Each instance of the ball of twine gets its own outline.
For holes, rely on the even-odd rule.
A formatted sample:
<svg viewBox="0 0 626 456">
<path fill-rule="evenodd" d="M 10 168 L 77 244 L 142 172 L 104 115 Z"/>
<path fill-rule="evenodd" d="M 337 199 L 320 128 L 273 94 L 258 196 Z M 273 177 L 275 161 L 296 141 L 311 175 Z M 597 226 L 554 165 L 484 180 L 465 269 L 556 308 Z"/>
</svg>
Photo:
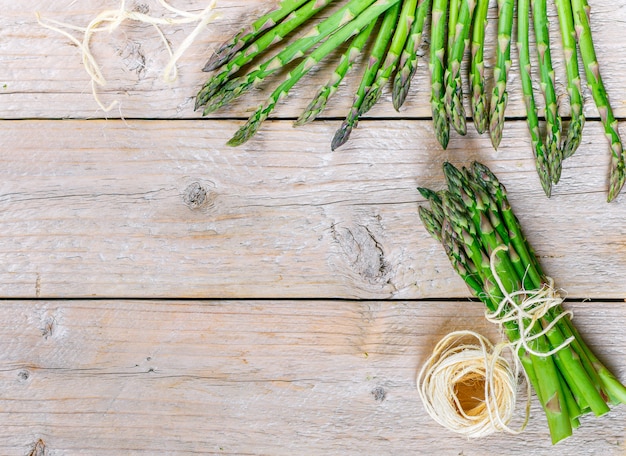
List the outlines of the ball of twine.
<svg viewBox="0 0 626 456">
<path fill-rule="evenodd" d="M 513 367 L 502 355 L 502 351 L 511 347 L 507 344 L 501 344 L 494 347 L 485 337 L 472 331 L 457 331 L 449 334 L 438 343 L 433 352 L 422 368 L 417 378 L 417 385 L 420 396 L 429 415 L 440 424 L 450 430 L 472 438 L 484 437 L 498 431 L 503 431 L 516 434 L 523 430 L 528 420 L 530 405 L 527 401 L 526 418 L 520 430 L 511 429 L 508 425 L 512 419 L 517 405 L 519 366 L 516 362 Z M 477 340 L 479 344 L 470 344 L 465 341 L 469 338 Z"/>
</svg>

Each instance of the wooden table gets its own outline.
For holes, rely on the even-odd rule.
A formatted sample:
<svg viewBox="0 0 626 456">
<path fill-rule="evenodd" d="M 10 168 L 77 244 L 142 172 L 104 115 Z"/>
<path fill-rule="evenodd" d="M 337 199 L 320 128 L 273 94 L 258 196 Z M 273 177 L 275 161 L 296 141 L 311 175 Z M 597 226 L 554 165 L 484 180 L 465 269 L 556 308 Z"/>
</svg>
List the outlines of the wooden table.
<svg viewBox="0 0 626 456">
<path fill-rule="evenodd" d="M 273 1 L 219 0 L 220 17 L 203 32 L 179 62 L 176 82 L 164 83 L 160 73 L 169 58 L 154 27 L 127 21 L 114 33 L 96 35 L 92 47 L 109 84 L 97 90 L 103 103 L 119 100 L 119 106 L 106 114 L 96 104 L 77 48 L 68 38 L 37 25 L 36 15 L 84 26 L 103 8 L 118 8 L 117 1 L 73 0 L 20 2 L 3 0 L 0 21 L 0 263 L 1 305 L 0 354 L 0 455 L 238 454 L 291 455 L 618 455 L 626 453 L 626 406 L 619 406 L 602 418 L 585 417 L 574 436 L 552 448 L 543 414 L 533 397 L 530 424 L 521 435 L 498 434 L 472 442 L 437 425 L 425 412 L 415 388 L 416 373 L 440 337 L 455 329 L 473 329 L 499 341 L 498 329 L 485 321 L 481 304 L 468 301 L 469 292 L 419 222 L 417 186 L 443 187 L 442 163 L 447 160 L 461 166 L 478 159 L 492 168 L 509 190 L 510 199 L 549 275 L 565 290 L 578 327 L 598 355 L 626 382 L 626 195 L 606 204 L 609 149 L 589 90 L 585 88 L 587 122 L 579 151 L 565 163 L 562 178 L 549 200 L 543 195 L 534 167 L 516 65 L 511 69 L 508 116 L 501 148 L 494 152 L 487 136 L 478 136 L 471 125 L 465 138 L 453 134 L 445 152 L 434 139 L 430 117 L 427 64 L 422 58 L 410 96 L 399 114 L 392 109 L 388 89 L 343 148 L 332 153 L 328 144 L 350 106 L 360 71 L 353 71 L 320 120 L 295 130 L 291 125 L 332 67 L 325 66 L 298 85 L 251 141 L 236 149 L 224 144 L 268 94 L 276 78 L 206 119 L 193 110 L 195 94 L 208 76 L 200 71 L 211 50 Z M 618 119 L 626 118 L 625 7 L 608 0 L 592 0 L 591 19 L 603 77 Z M 555 10 L 551 7 L 555 65 L 562 113 L 569 114 Z M 194 24 L 162 27 L 175 49 L 193 29 Z M 161 15 L 157 2 L 128 2 L 128 7 Z M 179 8 L 200 12 L 207 1 L 175 2 Z M 494 21 L 490 22 L 488 52 L 493 52 Z"/>
</svg>

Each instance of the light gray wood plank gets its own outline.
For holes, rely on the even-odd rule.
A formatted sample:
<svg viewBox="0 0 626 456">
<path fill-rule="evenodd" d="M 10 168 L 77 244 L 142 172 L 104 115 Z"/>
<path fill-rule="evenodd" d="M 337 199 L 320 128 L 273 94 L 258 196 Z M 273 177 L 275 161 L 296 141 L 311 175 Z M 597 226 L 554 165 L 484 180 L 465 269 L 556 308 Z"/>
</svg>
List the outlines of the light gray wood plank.
<svg viewBox="0 0 626 456">
<path fill-rule="evenodd" d="M 39 11 L 44 17 L 84 26 L 103 10 L 119 7 L 119 3 L 113 0 L 105 5 L 95 0 L 66 0 L 52 4 L 44 1 L 20 2 L 2 0 L 3 14 L 0 20 L 0 118 L 199 118 L 200 114 L 193 111 L 194 97 L 209 76 L 200 70 L 213 49 L 260 13 L 269 9 L 274 3 L 268 0 L 240 2 L 233 0 L 219 0 L 218 8 L 221 19 L 212 22 L 180 61 L 180 79 L 172 84 L 162 81 L 161 72 L 167 61 L 167 54 L 158 35 L 152 26 L 127 21 L 116 33 L 95 35 L 92 51 L 102 66 L 108 85 L 100 90 L 102 101 L 107 105 L 114 100 L 121 101 L 119 108 L 107 113 L 101 111 L 91 95 L 90 81 L 83 67 L 78 48 L 66 38 L 37 24 L 34 12 Z M 624 60 L 619 58 L 622 52 L 622 38 L 626 33 L 626 10 L 607 0 L 597 0 L 592 3 L 591 22 L 602 74 L 616 115 L 623 117 L 626 112 Z M 422 59 L 406 106 L 398 113 L 391 107 L 389 90 L 368 117 L 430 118 L 429 83 L 426 54 Z M 273 116 L 277 118 L 298 117 L 319 85 L 327 80 L 334 67 L 329 61 L 296 86 L 287 102 L 281 102 Z M 550 3 L 549 12 L 557 88 L 563 114 L 569 113 L 563 57 L 555 7 Z M 281 79 L 282 75 L 269 80 L 231 106 L 211 115 L 216 118 L 246 116 L 262 102 Z M 345 117 L 351 103 L 364 64 L 360 61 L 350 74 L 336 97 L 332 99 L 324 117 Z M 525 116 L 517 66 L 517 51 L 512 49 L 514 65 L 510 73 L 508 117 Z M 496 2 L 492 0 L 486 46 L 487 76 L 492 73 L 496 32 Z M 164 32 L 175 48 L 192 31 L 193 24 L 164 28 Z M 586 115 L 598 117 L 590 91 L 585 89 Z M 179 7 L 199 12 L 206 6 L 206 1 L 192 0 Z M 162 14 L 156 3 L 145 2 L 153 15 Z M 544 105 L 536 85 L 538 105 Z"/>
<path fill-rule="evenodd" d="M 3 297 L 298 297 L 395 298 L 462 297 L 469 293 L 453 271 L 441 247 L 428 236 L 417 217 L 418 186 L 440 188 L 444 185 L 441 164 L 445 159 L 462 166 L 478 159 L 491 167 L 509 189 L 511 201 L 548 274 L 572 297 L 621 298 L 625 295 L 626 264 L 623 195 L 615 203 L 605 203 L 608 166 L 608 147 L 599 124 L 589 121 L 579 153 L 565 163 L 562 180 L 548 200 L 538 184 L 524 122 L 509 122 L 504 133 L 510 142 L 494 153 L 487 139 L 474 136 L 452 140 L 448 151 L 439 150 L 428 121 L 364 121 L 346 147 L 333 153 L 327 147 L 337 122 L 321 122 L 296 130 L 287 122 L 268 122 L 255 140 L 236 150 L 223 144 L 240 123 L 233 121 L 25 121 L 3 122 L 0 143 L 0 279 Z M 199 207 L 185 193 L 201 187 L 205 194 Z"/>
<path fill-rule="evenodd" d="M 255 454 L 290 455 L 299 454 L 386 455 L 419 454 L 458 455 L 618 455 L 624 453 L 626 411 L 622 404 L 603 417 L 585 417 L 573 436 L 552 448 L 545 419 L 533 396 L 531 421 L 522 435 L 496 434 L 488 438 L 470 441 L 439 426 L 425 412 L 415 388 L 416 372 L 441 336 L 455 329 L 473 329 L 498 342 L 498 330 L 485 321 L 481 304 L 466 302 L 236 301 L 104 301 L 2 301 L 3 324 L 0 328 L 1 345 L 0 452 L 6 456 L 27 454 L 40 438 L 50 455 L 187 454 Z M 626 344 L 623 333 L 626 316 L 621 302 L 571 303 L 575 322 L 591 347 L 623 381 L 626 377 Z"/>
</svg>

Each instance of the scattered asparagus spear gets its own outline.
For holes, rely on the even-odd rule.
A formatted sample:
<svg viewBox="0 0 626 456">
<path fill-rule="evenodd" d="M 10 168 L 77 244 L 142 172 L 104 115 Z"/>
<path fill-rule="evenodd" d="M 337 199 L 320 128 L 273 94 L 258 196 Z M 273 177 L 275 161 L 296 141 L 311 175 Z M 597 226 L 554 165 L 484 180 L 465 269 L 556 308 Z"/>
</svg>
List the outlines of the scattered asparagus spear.
<svg viewBox="0 0 626 456">
<path fill-rule="evenodd" d="M 551 279 L 545 276 L 531 247 L 523 236 L 522 229 L 509 204 L 505 188 L 488 168 L 476 162 L 470 168 L 459 170 L 447 162 L 443 168 L 449 188 L 440 192 L 419 188 L 421 194 L 430 202 L 430 210 L 420 207 L 419 214 L 426 229 L 443 247 L 453 267 L 464 280 L 473 294 L 483 301 L 489 313 L 500 319 L 504 332 L 516 349 L 518 357 L 545 412 L 553 443 L 567 438 L 580 423 L 579 417 L 590 412 L 598 416 L 609 412 L 609 404 L 626 403 L 626 388 L 596 358 L 577 332 L 568 314 L 562 309 L 560 297 L 553 291 Z M 537 304 L 529 304 L 527 298 L 544 296 L 549 299 L 551 308 L 544 313 L 537 315 Z M 515 311 L 515 306 L 524 307 L 526 313 L 516 318 L 505 318 Z"/>
<path fill-rule="evenodd" d="M 273 27 L 280 21 L 309 0 L 283 0 L 276 8 L 258 19 L 248 26 L 243 28 L 230 39 L 217 48 L 202 70 L 206 72 L 215 70 L 231 59 L 238 50 L 247 45 L 254 40 L 265 31 Z"/>
<path fill-rule="evenodd" d="M 489 128 L 491 140 L 493 147 L 497 149 L 501 141 L 504 122 L 505 111 L 508 100 L 508 93 L 506 89 L 508 73 L 511 66 L 511 40 L 513 24 L 513 18 L 514 0 L 498 0 L 498 34 L 496 56 L 496 65 L 494 71 L 494 85 L 491 98 Z"/>
<path fill-rule="evenodd" d="M 417 55 L 421 44 L 424 25 L 426 17 L 430 14 L 431 0 L 419 0 L 413 24 L 404 49 L 400 57 L 398 68 L 393 83 L 392 96 L 393 106 L 397 111 L 403 105 L 410 88 L 411 81 L 417 68 Z"/>
<path fill-rule="evenodd" d="M 417 0 L 403 0 L 400 14 L 397 20 L 397 25 L 383 64 L 379 69 L 372 85 L 368 90 L 365 96 L 359 115 L 363 115 L 373 107 L 378 101 L 381 95 L 384 85 L 388 82 L 397 66 L 401 54 L 404 48 L 413 22 L 414 22 L 417 5 Z"/>
<path fill-rule="evenodd" d="M 446 150 L 449 140 L 449 125 L 444 101 L 445 89 L 444 75 L 446 42 L 446 18 L 448 7 L 448 0 L 433 0 L 431 30 L 430 53 L 430 58 L 429 67 L 431 75 L 431 98 L 430 98 L 435 134 L 442 147 Z"/>
<path fill-rule="evenodd" d="M 450 39 L 447 67 L 444 77 L 446 83 L 444 100 L 447 114 L 450 122 L 457 132 L 461 135 L 466 135 L 465 111 L 463 103 L 463 96 L 461 76 L 461 62 L 469 43 L 469 33 L 473 12 L 475 5 L 475 0 L 460 0 L 460 5 L 455 22 L 450 21 L 448 31 Z"/>
<path fill-rule="evenodd" d="M 518 40 L 517 44 L 519 57 L 520 76 L 528 125 L 536 167 L 541 185 L 546 195 L 551 196 L 552 181 L 546 155 L 545 148 L 542 137 L 539 130 L 539 122 L 532 84 L 530 54 L 529 48 L 530 14 L 530 0 L 518 0 Z"/>
<path fill-rule="evenodd" d="M 547 5 L 546 0 L 531 0 L 538 57 L 538 68 L 540 73 L 541 87 L 545 101 L 546 132 L 545 149 L 551 179 L 554 184 L 558 183 L 560 177 L 562 164 L 561 137 L 561 120 L 558 110 L 555 88 L 555 77 L 552 63 L 547 18 Z"/>
<path fill-rule="evenodd" d="M 379 68 L 386 52 L 388 44 L 397 24 L 397 19 L 400 9 L 399 2 L 387 2 L 392 4 L 390 9 L 389 7 L 384 16 L 373 46 L 369 59 L 368 64 L 364 72 L 351 109 L 346 118 L 340 127 L 336 132 L 331 142 L 331 149 L 334 151 L 348 140 L 352 130 L 356 125 L 367 93 L 374 81 Z"/>
<path fill-rule="evenodd" d="M 471 54 L 470 61 L 470 79 L 469 83 L 470 95 L 470 102 L 474 124 L 478 133 L 482 134 L 487 128 L 488 117 L 486 109 L 487 101 L 485 93 L 484 52 L 484 44 L 485 32 L 488 22 L 487 17 L 489 0 L 478 0 L 472 24 Z"/>
<path fill-rule="evenodd" d="M 576 36 L 570 0 L 555 0 L 558 14 L 565 59 L 567 78 L 568 82 L 567 87 L 570 103 L 571 118 L 568 127 L 567 136 L 562 146 L 563 160 L 574 154 L 580 143 L 582 136 L 582 131 L 584 123 L 583 102 L 583 98 L 581 92 L 581 82 L 579 72 L 576 44 Z"/>
<path fill-rule="evenodd" d="M 581 58 L 584 64 L 587 83 L 591 89 L 593 97 L 603 123 L 606 135 L 611 143 L 611 163 L 609 183 L 608 201 L 612 201 L 620 192 L 626 179 L 624 153 L 622 144 L 619 134 L 617 121 L 614 117 L 600 73 L 590 29 L 589 20 L 590 8 L 585 0 L 571 0 L 574 21 L 577 35 Z"/>
</svg>

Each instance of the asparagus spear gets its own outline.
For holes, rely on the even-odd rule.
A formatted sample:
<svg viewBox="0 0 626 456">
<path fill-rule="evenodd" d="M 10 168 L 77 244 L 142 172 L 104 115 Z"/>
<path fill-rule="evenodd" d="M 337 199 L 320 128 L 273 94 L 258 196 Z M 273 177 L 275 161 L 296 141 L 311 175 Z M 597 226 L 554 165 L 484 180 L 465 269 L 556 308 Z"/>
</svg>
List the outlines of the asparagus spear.
<svg viewBox="0 0 626 456">
<path fill-rule="evenodd" d="M 519 222 L 511 210 L 504 187 L 487 167 L 474 162 L 470 170 L 459 171 L 450 164 L 443 165 L 449 189 L 436 193 L 423 188 L 419 190 L 431 204 L 431 210 L 420 209 L 420 216 L 429 233 L 442 244 L 453 266 L 474 294 L 482 300 L 491 313 L 508 314 L 512 308 L 509 303 L 524 304 L 522 297 L 544 287 L 550 280 L 543 273 L 536 257 L 522 234 Z M 502 322 L 504 332 L 518 350 L 518 356 L 545 411 L 553 443 L 568 437 L 579 424 L 578 416 L 591 411 L 598 416 L 609 411 L 607 401 L 626 402 L 626 389 L 597 359 L 586 345 L 559 303 L 555 302 L 551 310 L 533 320 L 528 313 L 519 320 L 508 319 Z M 522 334 L 530 338 L 526 344 L 520 343 Z M 503 301 L 505 292 L 510 295 Z M 522 4 L 521 12 L 527 6 Z M 522 294 L 513 293 L 524 290 Z"/>
<path fill-rule="evenodd" d="M 530 0 L 518 0 L 518 40 L 517 44 L 519 57 L 520 78 L 522 86 L 524 102 L 526 108 L 527 122 L 531 140 L 536 167 L 541 185 L 546 195 L 550 198 L 552 181 L 550 177 L 550 172 L 546 156 L 545 147 L 539 129 L 539 122 L 532 85 L 530 56 L 529 49 L 529 37 L 530 23 L 529 19 L 530 11 Z"/>
<path fill-rule="evenodd" d="M 409 90 L 412 79 L 417 68 L 417 56 L 422 39 L 422 34 L 425 20 L 430 11 L 431 4 L 431 0 L 419 0 L 413 24 L 404 49 L 401 54 L 397 72 L 394 79 L 392 93 L 392 101 L 395 109 L 399 110 L 405 100 Z"/>
<path fill-rule="evenodd" d="M 216 67 L 217 73 L 206 82 L 196 97 L 196 101 L 195 110 L 206 104 L 210 98 L 214 96 L 228 81 L 235 74 L 243 67 L 249 63 L 255 58 L 274 44 L 281 41 L 285 36 L 292 32 L 334 0 L 309 0 L 307 4 L 295 11 L 286 19 L 249 44 L 246 48 L 240 50 L 229 57 L 221 67 Z"/>
<path fill-rule="evenodd" d="M 567 88 L 570 100 L 571 114 L 571 118 L 568 128 L 567 136 L 563 144 L 563 159 L 567 158 L 574 154 L 580 143 L 582 136 L 582 131 L 584 123 L 583 102 L 583 98 L 581 92 L 581 82 L 579 73 L 576 43 L 576 36 L 570 0 L 555 0 L 558 14 L 565 59 L 568 84 Z"/>
<path fill-rule="evenodd" d="M 590 8 L 585 0 L 571 0 L 574 21 L 577 35 L 581 58 L 584 64 L 587 83 L 591 89 L 593 97 L 605 129 L 605 133 L 611 144 L 611 164 L 609 182 L 608 201 L 612 201 L 620 192 L 626 179 L 624 154 L 621 140 L 619 134 L 617 122 L 613 114 L 609 101 L 600 73 L 590 28 L 589 20 Z"/>
<path fill-rule="evenodd" d="M 213 71 L 225 63 L 240 49 L 254 40 L 265 31 L 273 27 L 284 18 L 309 0 L 282 0 L 276 8 L 258 19 L 248 26 L 243 28 L 227 41 L 220 45 L 207 62 L 203 70 L 204 72 Z"/>
<path fill-rule="evenodd" d="M 475 6 L 475 0 L 460 0 L 460 5 L 456 22 L 450 20 L 448 29 L 449 39 L 449 48 L 447 67 L 445 74 L 446 85 L 444 98 L 445 102 L 446 112 L 451 123 L 457 132 L 461 135 L 466 135 L 465 110 L 463 104 L 463 99 L 461 75 L 461 62 L 469 43 L 469 31 L 474 8 Z"/>
<path fill-rule="evenodd" d="M 487 129 L 488 116 L 486 110 L 487 101 L 485 91 L 484 58 L 484 43 L 485 31 L 488 22 L 487 17 L 489 0 L 478 0 L 472 24 L 471 56 L 470 61 L 470 80 L 469 84 L 470 94 L 470 102 L 475 128 L 480 135 Z"/>
<path fill-rule="evenodd" d="M 446 150 L 449 139 L 449 125 L 444 100 L 445 89 L 444 80 L 444 70 L 446 38 L 446 18 L 448 6 L 448 0 L 433 0 L 432 14 L 429 69 L 431 74 L 431 105 L 435 134 L 442 147 Z"/>
<path fill-rule="evenodd" d="M 508 95 L 506 88 L 508 72 L 511 66 L 511 58 L 510 53 L 513 18 L 514 0 L 498 0 L 498 42 L 496 54 L 496 65 L 494 71 L 494 79 L 495 83 L 493 89 L 490 106 L 490 113 L 489 130 L 492 144 L 496 150 L 501 142 L 505 111 L 508 100 Z"/>
<path fill-rule="evenodd" d="M 545 144 L 546 156 L 552 182 L 556 184 L 560 179 L 562 160 L 562 152 L 560 148 L 561 136 L 561 119 L 559 115 L 555 90 L 555 77 L 552 65 L 547 18 L 547 5 L 546 0 L 531 0 L 534 26 L 538 56 L 538 67 L 541 78 L 541 87 L 545 101 L 546 131 L 546 139 Z"/>
<path fill-rule="evenodd" d="M 452 49 L 454 45 L 456 34 L 456 26 L 458 21 L 461 4 L 462 0 L 448 0 L 448 6 L 447 43 L 447 47 L 446 52 L 448 55 L 452 53 Z"/>
<path fill-rule="evenodd" d="M 284 97 L 295 84 L 317 64 L 325 57 L 332 52 L 342 43 L 346 41 L 352 36 L 357 34 L 381 14 L 385 15 L 379 36 L 380 40 L 385 40 L 384 34 L 395 22 L 399 8 L 399 2 L 392 0 L 379 2 L 345 26 L 341 28 L 334 33 L 308 56 L 295 68 L 290 72 L 285 80 L 270 96 L 264 106 L 261 106 L 235 134 L 227 144 L 231 146 L 237 146 L 242 144 L 255 134 L 261 124 L 273 110 L 280 99 Z"/>
<path fill-rule="evenodd" d="M 400 5 L 398 1 L 389 1 L 385 3 L 388 8 L 384 16 L 373 45 L 368 64 L 364 72 L 350 111 L 340 127 L 336 132 L 331 143 L 331 149 L 334 151 L 348 140 L 352 130 L 357 124 L 361 109 L 367 93 L 373 83 L 378 70 L 385 55 L 389 42 L 397 24 L 397 20 L 400 9 Z"/>
<path fill-rule="evenodd" d="M 245 75 L 225 83 L 215 94 L 206 101 L 204 115 L 216 110 L 238 97 L 276 71 L 282 68 L 295 59 L 301 56 L 341 27 L 349 23 L 371 6 L 374 10 L 380 6 L 387 7 L 398 2 L 400 0 L 350 0 L 346 5 L 326 19 L 315 26 L 306 34 L 286 47 L 275 56 L 255 67 Z"/>
<path fill-rule="evenodd" d="M 353 40 L 348 48 L 342 56 L 340 62 L 327 83 L 321 87 L 301 116 L 294 122 L 294 126 L 300 126 L 313 120 L 325 109 L 328 100 L 337 90 L 339 86 L 357 58 L 362 52 L 377 22 L 372 20 L 369 25 L 360 32 Z"/>
<path fill-rule="evenodd" d="M 417 0 L 403 0 L 402 6 L 395 31 L 383 63 L 379 69 L 372 85 L 367 92 L 360 111 L 359 115 L 363 115 L 372 108 L 380 98 L 383 87 L 388 81 L 392 75 L 396 67 L 406 43 L 412 24 L 415 19 L 415 14 L 417 6 Z"/>
</svg>

